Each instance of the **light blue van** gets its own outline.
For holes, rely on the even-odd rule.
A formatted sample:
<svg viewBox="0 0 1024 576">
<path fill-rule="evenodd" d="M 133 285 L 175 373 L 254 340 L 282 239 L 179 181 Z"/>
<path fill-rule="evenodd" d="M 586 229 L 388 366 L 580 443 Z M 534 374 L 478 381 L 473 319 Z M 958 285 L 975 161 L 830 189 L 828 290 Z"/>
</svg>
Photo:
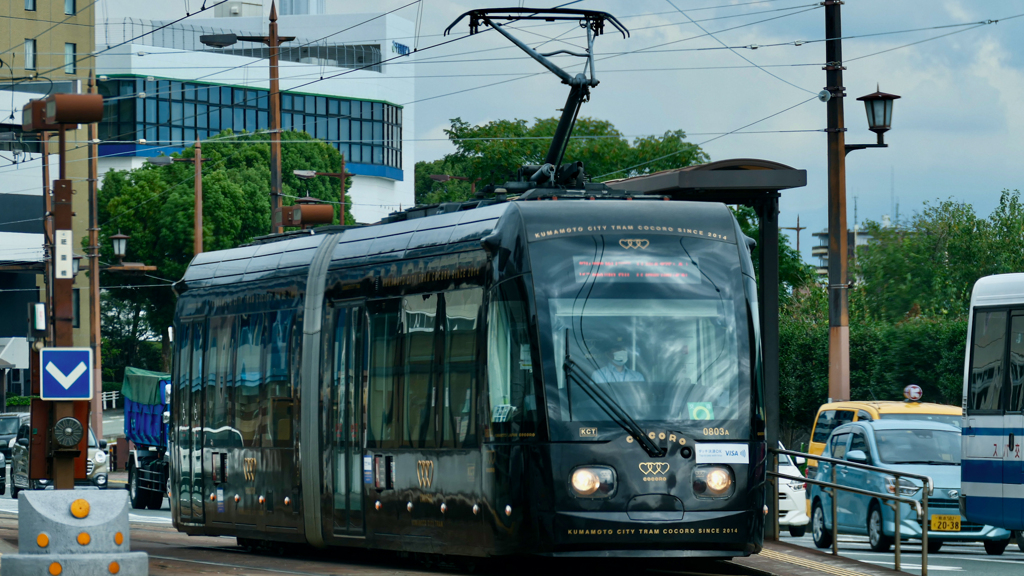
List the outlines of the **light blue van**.
<svg viewBox="0 0 1024 576">
<path fill-rule="evenodd" d="M 937 552 L 945 541 L 981 541 L 989 555 L 1001 555 L 1010 541 L 1011 531 L 991 526 L 969 523 L 961 515 L 959 508 L 961 449 L 960 429 L 951 425 L 926 421 L 877 420 L 852 422 L 835 428 L 829 437 L 823 456 L 931 477 L 935 490 L 929 497 L 929 552 Z M 868 535 L 872 551 L 889 551 L 895 537 L 894 510 L 878 498 L 840 491 L 837 502 L 838 530 L 840 534 Z M 820 548 L 831 547 L 833 526 L 831 497 L 818 486 L 811 485 L 811 527 L 815 544 Z M 836 483 L 875 492 L 895 493 L 894 477 L 888 474 L 836 464 Z M 903 539 L 921 539 L 922 525 L 913 507 L 901 503 L 900 530 Z M 922 500 L 922 482 L 901 477 L 900 491 L 903 497 Z M 831 463 L 820 462 L 816 477 L 819 481 L 831 481 Z"/>
</svg>

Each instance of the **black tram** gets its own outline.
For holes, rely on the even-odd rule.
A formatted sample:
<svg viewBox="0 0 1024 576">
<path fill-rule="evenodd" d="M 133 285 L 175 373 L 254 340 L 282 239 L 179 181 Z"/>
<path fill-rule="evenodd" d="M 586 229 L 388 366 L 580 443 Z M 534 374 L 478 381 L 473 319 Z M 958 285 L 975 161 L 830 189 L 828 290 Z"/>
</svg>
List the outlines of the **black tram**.
<svg viewBox="0 0 1024 576">
<path fill-rule="evenodd" d="M 471 556 L 534 554 L 573 556 L 739 556 L 760 550 L 764 527 L 766 446 L 756 287 L 748 246 L 731 211 L 723 204 L 679 202 L 624 193 L 587 182 L 582 164 L 561 162 L 576 115 L 596 83 L 592 51 L 586 53 L 591 76 L 569 75 L 501 29 L 501 22 L 525 19 L 578 21 L 587 31 L 589 47 L 607 24 L 627 33 L 608 13 L 581 10 L 512 8 L 468 12 L 471 30 L 491 25 L 561 77 L 572 88 L 544 165 L 522 167 L 516 180 L 476 201 L 408 210 L 379 225 L 268 237 L 249 246 L 198 255 L 178 284 L 170 478 L 174 525 L 188 534 L 235 535 L 241 542 L 276 541 Z"/>
<path fill-rule="evenodd" d="M 173 385 L 171 480 L 174 525 L 188 534 L 234 535 L 243 542 L 263 540 L 476 556 L 518 554 L 597 556 L 739 556 L 760 550 L 764 520 L 766 455 L 755 285 L 747 243 L 725 205 L 588 193 L 512 201 L 367 227 L 317 231 L 197 256 L 179 283 Z"/>
</svg>

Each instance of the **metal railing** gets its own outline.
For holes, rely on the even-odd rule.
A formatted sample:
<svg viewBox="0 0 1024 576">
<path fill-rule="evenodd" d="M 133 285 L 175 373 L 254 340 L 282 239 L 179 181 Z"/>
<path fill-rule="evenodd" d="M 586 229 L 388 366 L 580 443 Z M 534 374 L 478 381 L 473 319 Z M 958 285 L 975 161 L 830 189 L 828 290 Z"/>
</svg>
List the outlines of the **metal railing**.
<svg viewBox="0 0 1024 576">
<path fill-rule="evenodd" d="M 900 504 L 905 503 L 913 507 L 917 514 L 922 526 L 921 545 L 922 564 L 921 571 L 922 576 L 927 576 L 928 536 L 930 525 L 928 514 L 928 497 L 934 492 L 934 483 L 929 476 L 897 471 L 843 459 L 838 459 L 788 450 L 768 448 L 773 458 L 772 470 L 778 470 L 778 456 L 784 455 L 833 464 L 830 469 L 831 481 L 827 482 L 805 477 L 792 476 L 772 471 L 768 472 L 773 489 L 772 497 L 775 501 L 773 525 L 773 534 L 775 539 L 779 539 L 778 496 L 778 479 L 796 480 L 821 486 L 831 500 L 832 524 L 832 555 L 838 555 L 838 531 L 836 490 L 873 497 L 889 503 L 885 504 L 894 510 L 895 543 L 895 571 L 901 571 L 901 517 Z M 872 491 L 836 484 L 836 471 L 837 465 L 883 473 L 895 478 L 893 494 Z M 916 479 L 923 482 L 922 500 L 900 497 L 900 477 Z M 884 538 L 884 519 L 881 528 Z M 810 521 L 813 534 L 813 516 Z"/>
<path fill-rule="evenodd" d="M 118 400 L 121 394 L 117 391 L 111 391 L 107 392 L 101 392 L 101 403 L 102 409 L 107 409 L 107 403 L 109 402 L 112 408 L 116 408 Z"/>
</svg>

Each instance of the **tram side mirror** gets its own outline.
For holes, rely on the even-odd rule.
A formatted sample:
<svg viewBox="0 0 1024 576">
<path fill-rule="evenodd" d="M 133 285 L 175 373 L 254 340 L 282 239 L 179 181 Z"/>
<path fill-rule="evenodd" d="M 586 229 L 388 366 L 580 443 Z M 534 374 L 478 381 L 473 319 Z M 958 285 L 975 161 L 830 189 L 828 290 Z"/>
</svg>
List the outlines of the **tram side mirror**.
<svg viewBox="0 0 1024 576">
<path fill-rule="evenodd" d="M 861 450 L 853 450 L 846 455 L 846 459 L 853 462 L 862 463 L 867 463 L 867 456 L 865 452 Z"/>
<path fill-rule="evenodd" d="M 748 250 L 752 253 L 757 244 L 756 240 L 752 238 L 744 236 L 744 237 Z"/>
</svg>

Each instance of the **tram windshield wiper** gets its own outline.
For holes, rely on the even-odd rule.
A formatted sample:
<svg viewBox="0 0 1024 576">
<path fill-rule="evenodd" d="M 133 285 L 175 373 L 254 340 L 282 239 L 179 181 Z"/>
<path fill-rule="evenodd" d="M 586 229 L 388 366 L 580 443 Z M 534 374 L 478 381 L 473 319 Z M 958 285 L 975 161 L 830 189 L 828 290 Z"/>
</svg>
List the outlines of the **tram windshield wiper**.
<svg viewBox="0 0 1024 576">
<path fill-rule="evenodd" d="M 614 399 L 599 387 L 570 357 L 567 338 L 567 343 L 563 370 L 565 378 L 569 381 L 575 382 L 604 411 L 609 415 L 614 422 L 633 436 L 644 450 L 652 457 L 663 457 L 667 451 L 658 446 L 646 435 L 644 431 Z"/>
</svg>

